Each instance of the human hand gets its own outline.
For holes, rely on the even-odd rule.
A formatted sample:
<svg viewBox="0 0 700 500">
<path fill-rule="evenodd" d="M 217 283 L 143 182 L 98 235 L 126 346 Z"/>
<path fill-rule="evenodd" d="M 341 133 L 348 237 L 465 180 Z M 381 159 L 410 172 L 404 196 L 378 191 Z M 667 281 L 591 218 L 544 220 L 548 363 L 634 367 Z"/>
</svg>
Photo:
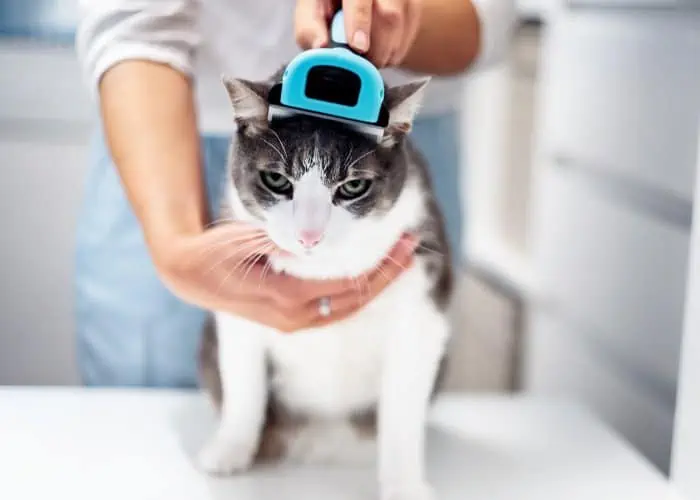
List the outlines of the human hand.
<svg viewBox="0 0 700 500">
<path fill-rule="evenodd" d="M 284 274 L 277 274 L 272 271 L 266 258 L 278 250 L 262 231 L 236 223 L 227 223 L 198 235 L 181 237 L 157 247 L 162 249 L 156 261 L 162 279 L 171 290 L 180 297 L 205 309 L 229 312 L 287 333 L 307 328 L 325 325 L 348 317 L 381 293 L 399 274 L 411 265 L 415 243 L 410 236 L 402 238 L 377 268 L 356 279 L 328 280 L 303 280 Z M 320 314 L 319 302 L 322 297 L 330 298 L 331 312 L 327 317 Z"/>
<path fill-rule="evenodd" d="M 330 23 L 334 14 L 342 6 L 345 19 L 345 30 L 350 47 L 365 55 L 378 67 L 398 66 L 405 58 L 417 35 L 420 24 L 421 8 L 421 0 L 341 0 L 297 0 L 295 19 L 295 30 L 296 40 L 301 48 L 306 49 L 327 46 L 330 40 Z"/>
</svg>

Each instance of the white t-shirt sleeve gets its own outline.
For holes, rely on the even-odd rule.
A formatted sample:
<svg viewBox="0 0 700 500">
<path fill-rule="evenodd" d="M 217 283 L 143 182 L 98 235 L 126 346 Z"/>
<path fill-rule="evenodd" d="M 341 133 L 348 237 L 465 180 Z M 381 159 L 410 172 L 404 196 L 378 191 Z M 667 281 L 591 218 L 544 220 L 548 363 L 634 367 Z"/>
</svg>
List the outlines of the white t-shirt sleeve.
<svg viewBox="0 0 700 500">
<path fill-rule="evenodd" d="M 470 70 L 479 70 L 503 61 L 509 50 L 517 18 L 516 4 L 514 0 L 472 0 L 480 21 L 480 41 L 481 49 L 477 58 Z"/>
<path fill-rule="evenodd" d="M 88 84 L 92 92 L 96 92 L 97 86 L 103 74 L 112 66 L 122 61 L 132 59 L 149 60 L 169 65 L 188 75 L 192 75 L 194 54 L 200 39 L 198 23 L 198 0 L 80 0 L 80 21 L 76 35 L 76 50 Z"/>
</svg>

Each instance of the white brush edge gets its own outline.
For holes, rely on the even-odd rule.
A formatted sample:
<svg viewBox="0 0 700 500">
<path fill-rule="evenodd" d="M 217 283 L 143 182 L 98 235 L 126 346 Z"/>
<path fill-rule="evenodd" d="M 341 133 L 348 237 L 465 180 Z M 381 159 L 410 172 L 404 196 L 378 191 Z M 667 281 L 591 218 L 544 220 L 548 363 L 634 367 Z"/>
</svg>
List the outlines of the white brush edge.
<svg viewBox="0 0 700 500">
<path fill-rule="evenodd" d="M 305 115 L 317 117 L 323 119 L 330 120 L 342 123 L 362 134 L 367 136 L 379 142 L 381 141 L 384 135 L 384 128 L 378 126 L 326 115 L 309 111 L 293 109 L 275 105 L 269 105 L 268 112 L 268 122 L 276 118 L 285 118 L 297 115 Z"/>
</svg>

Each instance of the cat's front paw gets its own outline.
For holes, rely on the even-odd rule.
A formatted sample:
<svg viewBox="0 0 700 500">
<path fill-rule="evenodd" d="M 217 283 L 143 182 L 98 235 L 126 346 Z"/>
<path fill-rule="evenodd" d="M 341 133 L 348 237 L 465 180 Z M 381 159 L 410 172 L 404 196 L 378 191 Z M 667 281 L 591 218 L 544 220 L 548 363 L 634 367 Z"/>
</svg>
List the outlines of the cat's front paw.
<svg viewBox="0 0 700 500">
<path fill-rule="evenodd" d="M 201 449 L 197 457 L 197 464 L 200 470 L 208 474 L 216 476 L 223 476 L 245 471 L 249 469 L 252 463 L 255 452 L 255 446 L 249 443 L 230 439 L 214 438 Z"/>
<path fill-rule="evenodd" d="M 381 500 L 437 500 L 436 494 L 430 484 L 426 482 L 407 482 L 406 484 L 388 485 L 382 493 Z"/>
</svg>

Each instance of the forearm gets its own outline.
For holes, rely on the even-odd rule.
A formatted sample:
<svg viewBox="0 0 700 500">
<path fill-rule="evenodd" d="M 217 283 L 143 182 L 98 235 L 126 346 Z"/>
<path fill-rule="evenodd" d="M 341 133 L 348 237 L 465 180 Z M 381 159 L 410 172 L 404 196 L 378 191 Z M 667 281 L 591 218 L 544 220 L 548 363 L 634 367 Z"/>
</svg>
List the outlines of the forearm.
<svg viewBox="0 0 700 500">
<path fill-rule="evenodd" d="M 143 228 L 150 248 L 158 254 L 158 244 L 176 234 L 194 233 L 202 230 L 207 215 L 204 190 L 200 172 L 200 153 L 191 83 L 184 74 L 167 65 L 147 61 L 129 60 L 116 65 L 105 73 L 99 84 L 100 105 L 107 142 L 127 196 Z"/>
<path fill-rule="evenodd" d="M 514 0 L 422 0 L 421 24 L 416 39 L 402 65 L 404 69 L 426 74 L 441 75 L 448 75 L 461 73 L 472 68 L 478 59 L 487 64 L 501 59 L 506 52 L 515 17 L 515 9 Z"/>
<path fill-rule="evenodd" d="M 459 73 L 469 66 L 479 53 L 480 27 L 477 12 L 470 0 L 422 0 L 421 4 L 422 8 L 420 27 L 415 40 L 401 66 L 406 69 L 422 73 L 439 75 Z"/>
</svg>

